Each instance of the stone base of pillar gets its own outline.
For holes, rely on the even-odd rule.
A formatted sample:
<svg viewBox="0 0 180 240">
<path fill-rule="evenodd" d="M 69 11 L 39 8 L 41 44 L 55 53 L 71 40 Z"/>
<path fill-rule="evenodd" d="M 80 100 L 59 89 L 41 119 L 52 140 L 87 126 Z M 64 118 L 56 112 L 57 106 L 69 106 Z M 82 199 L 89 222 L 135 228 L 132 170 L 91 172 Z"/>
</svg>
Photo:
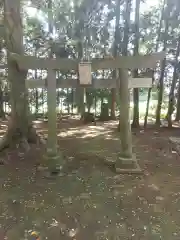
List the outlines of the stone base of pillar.
<svg viewBox="0 0 180 240">
<path fill-rule="evenodd" d="M 41 165 L 36 169 L 39 171 L 43 172 L 43 176 L 49 178 L 54 178 L 58 176 L 64 176 L 63 169 L 63 158 L 61 153 L 60 152 L 56 152 L 50 151 L 48 150 L 46 154 L 43 157 L 43 161 L 42 165 Z"/>
<path fill-rule="evenodd" d="M 142 171 L 136 159 L 135 155 L 133 155 L 132 158 L 125 158 L 120 156 L 116 162 L 115 165 L 115 169 L 116 173 L 123 174 L 142 174 Z"/>
</svg>

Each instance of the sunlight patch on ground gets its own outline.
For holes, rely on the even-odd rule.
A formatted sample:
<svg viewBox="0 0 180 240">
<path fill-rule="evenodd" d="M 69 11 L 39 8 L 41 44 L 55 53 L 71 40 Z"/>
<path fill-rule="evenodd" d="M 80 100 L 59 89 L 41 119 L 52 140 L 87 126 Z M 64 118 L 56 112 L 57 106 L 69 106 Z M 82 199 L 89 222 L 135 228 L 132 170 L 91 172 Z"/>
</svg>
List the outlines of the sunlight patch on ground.
<svg viewBox="0 0 180 240">
<path fill-rule="evenodd" d="M 67 129 L 64 131 L 58 134 L 58 137 L 67 137 L 71 136 L 72 138 L 72 136 L 82 138 L 94 137 L 102 135 L 106 135 L 110 136 L 111 130 L 104 129 L 106 128 L 104 127 L 96 126 L 98 127 L 93 126 L 89 126 L 85 128 L 80 127 Z"/>
<path fill-rule="evenodd" d="M 0 130 L 0 134 L 4 134 L 6 131 L 6 129 L 2 129 L 4 130 Z"/>
<path fill-rule="evenodd" d="M 1 127 L 3 127 L 7 128 L 7 125 L 1 124 Z"/>
</svg>

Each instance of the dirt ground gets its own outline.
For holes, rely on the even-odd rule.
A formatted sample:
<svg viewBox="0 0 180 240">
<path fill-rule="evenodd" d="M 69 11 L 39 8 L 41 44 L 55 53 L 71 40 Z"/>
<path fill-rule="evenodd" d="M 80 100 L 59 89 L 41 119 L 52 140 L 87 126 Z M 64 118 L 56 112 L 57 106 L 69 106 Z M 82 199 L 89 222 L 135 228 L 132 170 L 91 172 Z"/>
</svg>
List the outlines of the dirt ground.
<svg viewBox="0 0 180 240">
<path fill-rule="evenodd" d="M 0 240 L 36 239 L 29 235 L 32 230 L 37 232 L 39 239 L 63 240 L 67 239 L 86 240 L 106 239 L 135 240 L 180 240 L 180 158 L 176 152 L 171 149 L 168 137 L 180 135 L 180 129 L 176 128 L 170 130 L 163 128 L 158 130 L 150 128 L 145 131 L 141 130 L 133 131 L 133 149 L 143 171 L 143 175 L 118 175 L 104 164 L 104 160 L 108 158 L 118 159 L 119 141 L 116 122 L 99 123 L 95 126 L 91 125 L 82 126 L 78 120 L 66 120 L 58 124 L 58 142 L 64 157 L 66 173 L 64 177 L 58 177 L 54 180 L 43 178 L 42 173 L 36 171 L 36 165 L 42 158 L 42 150 L 33 145 L 29 152 L 25 153 L 17 147 L 17 150 L 7 150 L 0 154 Z M 47 135 L 46 123 L 37 122 L 35 124 L 40 134 Z M 1 122 L 0 135 L 6 130 L 6 123 Z"/>
</svg>

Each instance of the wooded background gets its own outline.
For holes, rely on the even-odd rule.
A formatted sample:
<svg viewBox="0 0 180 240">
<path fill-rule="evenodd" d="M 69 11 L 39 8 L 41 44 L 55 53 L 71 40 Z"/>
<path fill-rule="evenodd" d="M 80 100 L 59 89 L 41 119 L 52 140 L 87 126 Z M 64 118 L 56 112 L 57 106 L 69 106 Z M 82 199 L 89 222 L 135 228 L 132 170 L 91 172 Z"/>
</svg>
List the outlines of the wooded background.
<svg viewBox="0 0 180 240">
<path fill-rule="evenodd" d="M 161 66 L 157 66 L 156 70 L 153 74 L 154 85 L 152 89 L 133 89 L 131 96 L 131 103 L 133 123 L 133 127 L 138 127 L 140 119 L 144 117 L 144 124 L 147 124 L 148 117 L 154 120 L 157 125 L 160 125 L 160 120 L 165 117 L 172 126 L 171 118 L 180 121 L 180 88 L 179 79 L 180 27 L 179 29 L 180 19 L 179 15 L 180 7 L 180 2 L 177 0 L 166 0 L 153 2 L 149 0 L 144 1 L 136 0 L 119 0 L 113 1 L 105 0 L 101 1 L 93 0 L 92 1 L 84 0 L 61 1 L 55 0 L 35 0 L 33 1 L 22 1 L 22 14 L 24 29 L 24 45 L 26 54 L 41 57 L 48 57 L 50 53 L 56 57 L 67 58 L 81 58 L 82 56 L 92 58 L 96 57 L 110 58 L 123 55 L 148 54 L 157 51 L 166 51 L 166 57 Z M 94 112 L 98 115 L 101 110 L 102 103 L 107 102 L 109 107 L 109 111 L 112 118 L 118 115 L 119 104 L 116 89 L 91 89 L 87 88 L 85 92 L 86 98 L 86 107 L 88 112 Z M 80 112 L 82 102 L 82 97 L 77 90 L 68 88 L 69 89 L 57 89 L 57 112 L 66 113 L 73 113 Z M 0 57 L 2 68 L 0 71 L 0 116 L 3 117 L 5 113 L 10 111 L 9 102 L 9 85 L 7 81 L 7 70 L 2 66 L 6 64 L 6 47 L 3 37 L 0 40 Z M 28 89 L 31 112 L 37 117 L 41 115 L 46 115 L 47 111 L 47 93 L 45 89 Z M 38 70 L 29 72 L 27 77 L 41 80 L 46 77 L 46 71 Z M 94 72 L 94 77 L 108 78 L 115 75 L 114 71 L 103 70 Z M 67 72 L 59 71 L 58 76 L 64 78 L 75 78 L 76 74 L 72 71 Z M 139 77 L 142 73 L 137 69 L 132 73 L 134 77 Z M 1 12 L 3 16 L 3 6 Z"/>
</svg>

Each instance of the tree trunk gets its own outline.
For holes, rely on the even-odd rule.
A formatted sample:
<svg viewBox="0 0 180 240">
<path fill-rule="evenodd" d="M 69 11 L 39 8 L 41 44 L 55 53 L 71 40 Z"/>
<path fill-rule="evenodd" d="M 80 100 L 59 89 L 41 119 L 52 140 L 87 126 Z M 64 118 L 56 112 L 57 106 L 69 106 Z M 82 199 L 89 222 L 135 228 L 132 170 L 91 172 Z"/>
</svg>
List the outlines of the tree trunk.
<svg viewBox="0 0 180 240">
<path fill-rule="evenodd" d="M 128 48 L 129 36 L 129 32 L 130 18 L 131 8 L 132 0 L 126 0 L 126 10 L 125 19 L 124 32 L 123 43 L 122 54 L 123 56 L 127 56 L 128 54 Z M 119 117 L 118 130 L 119 132 L 120 130 L 120 119 Z M 120 102 L 119 104 L 121 104 Z M 119 114 L 121 114 L 120 112 Z M 120 106 L 121 108 L 121 105 Z"/>
<path fill-rule="evenodd" d="M 38 89 L 35 90 L 36 106 L 36 111 L 35 109 L 36 113 L 36 116 L 38 116 L 39 108 L 39 103 L 38 99 L 39 99 Z"/>
<path fill-rule="evenodd" d="M 162 23 L 164 14 L 164 10 L 165 2 L 167 0 L 164 0 L 164 2 L 162 6 L 162 10 L 160 19 L 160 23 L 157 34 L 157 41 L 155 51 L 156 52 L 158 51 L 160 38 L 161 34 Z M 152 88 L 149 88 L 148 91 L 147 101 L 146 110 L 144 121 L 144 128 L 148 127 L 147 126 L 148 117 L 149 111 L 150 100 L 151 96 Z M 153 79 L 152 83 L 154 83 L 154 70 L 153 73 Z"/>
<path fill-rule="evenodd" d="M 70 104 L 68 99 L 67 105 L 67 109 L 69 115 L 70 113 Z M 70 98 L 69 88 L 67 88 L 67 94 L 68 98 Z"/>
<path fill-rule="evenodd" d="M 104 103 L 104 99 L 101 95 L 100 100 L 100 104 L 101 106 L 100 111 L 100 115 L 102 115 L 102 107 Z"/>
<path fill-rule="evenodd" d="M 178 89 L 178 94 L 177 99 L 177 103 L 176 106 L 177 104 L 177 109 L 175 121 L 180 121 L 180 80 L 179 78 Z"/>
<path fill-rule="evenodd" d="M 94 104 L 95 112 L 95 117 L 97 114 L 97 94 L 95 92 Z"/>
<path fill-rule="evenodd" d="M 38 89 L 36 89 L 35 92 L 35 96 L 36 102 L 35 100 L 36 104 L 36 117 L 38 115 L 39 107 L 39 98 Z M 35 70 L 35 79 L 37 79 L 37 70 Z"/>
<path fill-rule="evenodd" d="M 120 16 L 120 8 L 121 0 L 116 0 L 116 14 L 115 12 L 116 17 L 115 30 L 114 37 L 114 41 L 113 56 L 114 58 L 117 57 L 118 53 L 118 46 L 120 42 L 120 32 L 119 28 Z M 111 118 L 114 119 L 116 118 L 115 109 L 116 111 L 116 89 L 111 89 Z M 116 76 L 116 70 L 114 70 L 113 73 L 114 76 Z"/>
<path fill-rule="evenodd" d="M 115 115 L 116 105 L 116 89 L 111 89 L 111 119 L 114 120 L 116 119 L 116 113 Z"/>
<path fill-rule="evenodd" d="M 25 84 L 26 72 L 19 71 L 16 64 L 9 59 L 9 56 L 8 58 L 8 80 L 11 84 L 10 83 L 11 103 L 11 118 L 9 121 L 8 126 L 8 130 L 1 144 L 0 149 L 1 150 L 5 149 L 4 148 L 9 146 L 12 142 L 25 144 L 24 147 L 28 148 L 27 142 L 35 142 L 37 141 L 36 137 L 37 137 L 35 132 L 33 128 L 32 129 L 32 124 L 29 118 L 29 112 L 27 95 L 26 88 Z"/>
<path fill-rule="evenodd" d="M 90 113 L 91 106 L 88 105 L 88 113 Z"/>
<path fill-rule="evenodd" d="M 82 119 L 85 111 L 84 95 L 85 93 L 85 88 L 79 85 L 76 89 L 76 95 L 78 102 L 78 112 L 81 116 Z M 83 46 L 81 42 L 79 42 L 78 45 L 78 58 L 80 61 L 83 57 Z"/>
<path fill-rule="evenodd" d="M 139 41 L 140 37 L 139 30 L 139 24 L 140 6 L 140 1 L 142 0 L 136 0 L 135 18 L 135 33 L 134 50 L 134 55 L 137 55 L 139 51 Z M 136 127 L 135 128 L 139 127 L 139 92 L 138 88 L 134 88 L 133 91 L 134 110 L 133 113 L 133 120 L 132 127 Z M 135 76 L 133 77 L 138 77 L 138 69 L 136 69 L 133 74 Z"/>
<path fill-rule="evenodd" d="M 4 100 L 3 96 L 3 92 L 1 88 L 1 85 L 0 87 L 0 118 L 5 118 L 5 113 L 3 107 Z"/>
<path fill-rule="evenodd" d="M 161 109 L 163 97 L 164 81 L 164 76 L 166 64 L 166 59 L 164 59 L 162 63 L 162 65 L 160 77 L 158 88 L 158 103 L 156 111 L 156 120 L 155 124 L 158 126 L 162 125 L 161 124 Z"/>
<path fill-rule="evenodd" d="M 58 87 L 57 96 L 57 101 L 58 111 L 59 109 L 58 113 L 60 113 L 60 89 Z"/>
<path fill-rule="evenodd" d="M 28 71 L 23 71 L 19 69 L 17 63 L 11 60 L 9 52 L 15 52 L 13 53 L 23 54 L 22 28 L 20 16 L 20 0 L 6 0 L 4 5 L 5 25 L 8 30 L 6 32 L 6 41 L 8 52 L 7 56 L 8 72 L 8 80 L 10 84 L 11 113 L 11 117 L 8 124 L 8 129 L 2 141 L 0 147 L 0 151 L 7 147 L 13 142 L 18 143 L 22 143 L 24 148 L 29 149 L 28 142 L 36 142 L 37 138 L 36 134 L 29 119 L 29 112 L 27 94 L 25 83 L 26 76 Z"/>
<path fill-rule="evenodd" d="M 72 99 L 71 108 L 71 114 L 73 114 L 74 106 L 74 91 L 72 87 L 71 92 L 71 101 Z"/>
<path fill-rule="evenodd" d="M 175 63 L 173 75 L 171 87 L 169 95 L 169 102 L 167 115 L 168 127 L 172 127 L 172 115 L 174 110 L 175 100 L 174 92 L 175 90 L 177 79 L 177 73 L 178 59 L 180 52 L 180 35 L 179 38 L 177 40 L 177 49 L 175 59 Z"/>
<path fill-rule="evenodd" d="M 163 97 L 164 85 L 164 78 L 166 63 L 166 59 L 164 59 L 162 63 L 161 70 L 160 78 L 159 82 L 158 91 L 158 103 L 156 111 L 156 120 L 155 124 L 158 126 L 162 125 L 161 124 L 161 109 Z M 164 30 L 163 51 L 165 52 L 167 48 L 168 31 L 169 27 L 169 18 L 165 18 L 165 30 Z M 168 3 L 165 10 L 165 16 L 168 16 L 170 13 L 170 1 L 168 0 Z"/>
</svg>

